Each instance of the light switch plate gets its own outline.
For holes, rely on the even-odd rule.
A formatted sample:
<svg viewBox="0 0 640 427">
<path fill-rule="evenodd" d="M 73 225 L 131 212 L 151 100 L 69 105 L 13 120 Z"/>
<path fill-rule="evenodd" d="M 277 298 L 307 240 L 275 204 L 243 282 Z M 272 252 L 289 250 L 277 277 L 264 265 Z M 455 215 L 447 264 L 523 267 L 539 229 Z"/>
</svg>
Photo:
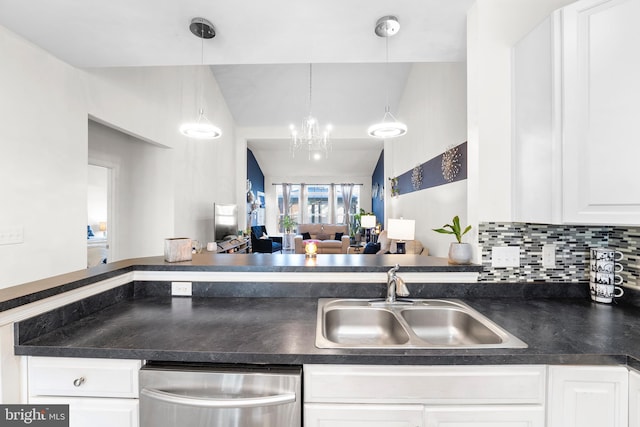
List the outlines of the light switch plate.
<svg viewBox="0 0 640 427">
<path fill-rule="evenodd" d="M 492 250 L 491 261 L 492 259 L 492 267 L 502 268 L 511 267 L 520 267 L 520 246 L 503 246 L 501 247 L 493 247 Z"/>
<path fill-rule="evenodd" d="M 556 244 L 544 244 L 542 250 L 542 266 L 545 268 L 556 268 Z"/>
<path fill-rule="evenodd" d="M 22 226 L 12 227 L 0 228 L 0 245 L 6 245 L 19 244 L 24 243 L 24 234 Z"/>
</svg>

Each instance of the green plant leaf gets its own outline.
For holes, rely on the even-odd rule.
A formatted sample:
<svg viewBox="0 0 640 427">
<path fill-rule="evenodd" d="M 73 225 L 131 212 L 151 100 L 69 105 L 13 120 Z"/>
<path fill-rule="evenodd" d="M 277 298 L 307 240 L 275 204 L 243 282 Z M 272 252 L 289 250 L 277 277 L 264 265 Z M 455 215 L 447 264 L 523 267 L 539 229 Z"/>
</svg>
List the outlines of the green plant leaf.
<svg viewBox="0 0 640 427">
<path fill-rule="evenodd" d="M 454 234 L 458 243 L 462 243 L 462 236 L 468 232 L 472 228 L 470 225 L 466 227 L 463 232 L 461 229 L 459 216 L 453 216 L 452 223 L 453 225 L 449 224 L 445 224 L 442 228 L 432 230 L 443 234 Z M 450 231 L 446 229 L 449 227 Z"/>
<path fill-rule="evenodd" d="M 441 229 L 433 229 L 433 231 L 444 234 L 455 234 L 451 231 L 447 230 L 443 228 L 439 228 Z"/>
</svg>

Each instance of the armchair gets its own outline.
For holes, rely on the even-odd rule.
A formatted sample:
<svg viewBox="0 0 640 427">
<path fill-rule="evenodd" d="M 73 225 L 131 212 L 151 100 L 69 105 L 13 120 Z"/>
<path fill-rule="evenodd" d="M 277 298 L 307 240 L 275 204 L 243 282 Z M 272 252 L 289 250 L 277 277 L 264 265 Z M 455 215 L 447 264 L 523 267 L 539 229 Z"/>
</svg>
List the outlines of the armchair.
<svg viewBox="0 0 640 427">
<path fill-rule="evenodd" d="M 271 253 L 279 251 L 282 252 L 282 237 L 278 236 L 270 236 L 267 238 L 261 238 L 267 234 L 265 226 L 251 226 L 251 237 L 252 251 L 260 253 Z"/>
</svg>

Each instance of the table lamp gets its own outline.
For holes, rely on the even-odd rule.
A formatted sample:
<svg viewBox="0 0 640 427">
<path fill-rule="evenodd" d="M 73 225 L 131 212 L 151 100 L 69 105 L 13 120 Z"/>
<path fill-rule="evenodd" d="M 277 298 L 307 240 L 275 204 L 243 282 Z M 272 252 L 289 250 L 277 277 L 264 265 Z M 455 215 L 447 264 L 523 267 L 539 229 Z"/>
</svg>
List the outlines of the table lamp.
<svg viewBox="0 0 640 427">
<path fill-rule="evenodd" d="M 99 231 L 101 231 L 104 237 L 106 237 L 107 225 L 107 223 L 105 222 L 99 222 Z"/>
<path fill-rule="evenodd" d="M 362 215 L 361 218 L 361 227 L 365 230 L 366 242 L 369 243 L 371 239 L 371 228 L 375 228 L 377 220 L 375 215 Z"/>
<path fill-rule="evenodd" d="M 414 240 L 415 236 L 415 220 L 395 219 L 388 219 L 387 235 L 389 239 L 397 240 L 397 254 L 406 254 L 406 240 Z"/>
</svg>

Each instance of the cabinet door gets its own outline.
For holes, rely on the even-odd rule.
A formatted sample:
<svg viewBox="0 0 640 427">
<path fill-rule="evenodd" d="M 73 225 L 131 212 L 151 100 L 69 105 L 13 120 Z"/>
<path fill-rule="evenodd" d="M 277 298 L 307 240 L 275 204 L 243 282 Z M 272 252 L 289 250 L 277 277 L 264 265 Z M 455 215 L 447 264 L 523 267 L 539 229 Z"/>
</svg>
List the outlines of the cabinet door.
<svg viewBox="0 0 640 427">
<path fill-rule="evenodd" d="M 530 407 L 522 406 L 494 406 L 492 407 L 459 407 L 427 408 L 425 416 L 425 427 L 492 427 L 496 426 L 505 427 L 545 427 L 545 415 L 543 406 Z"/>
<path fill-rule="evenodd" d="M 629 427 L 640 427 L 640 375 L 636 370 L 631 370 L 629 373 Z"/>
<path fill-rule="evenodd" d="M 549 388 L 548 427 L 626 427 L 628 418 L 628 372 L 626 367 L 604 367 L 552 366 L 549 370 Z"/>
<path fill-rule="evenodd" d="M 419 427 L 423 426 L 423 405 L 386 405 L 364 404 L 333 404 L 329 403 L 317 404 L 309 403 L 304 405 L 304 427 Z"/>
<path fill-rule="evenodd" d="M 640 225 L 640 188 L 638 184 L 638 159 L 640 155 L 640 141 L 637 125 L 640 114 L 640 78 L 640 51 L 637 46 L 640 35 L 640 0 L 580 0 L 562 9 L 563 35 L 563 70 L 562 74 L 563 100 L 563 221 L 572 223 Z"/>
<path fill-rule="evenodd" d="M 512 173 L 513 179 L 512 196 L 513 220 L 520 222 L 549 223 L 561 223 L 561 185 L 562 179 L 560 117 L 561 106 L 558 82 L 560 78 L 560 36 L 557 30 L 560 26 L 558 12 L 546 19 L 514 46 L 512 54 L 513 74 L 512 98 L 513 142 Z"/>
<path fill-rule="evenodd" d="M 54 397 L 44 397 L 30 398 L 28 403 L 37 404 L 69 404 L 69 427 L 138 427 L 139 423 L 139 399 L 92 398 Z"/>
</svg>

